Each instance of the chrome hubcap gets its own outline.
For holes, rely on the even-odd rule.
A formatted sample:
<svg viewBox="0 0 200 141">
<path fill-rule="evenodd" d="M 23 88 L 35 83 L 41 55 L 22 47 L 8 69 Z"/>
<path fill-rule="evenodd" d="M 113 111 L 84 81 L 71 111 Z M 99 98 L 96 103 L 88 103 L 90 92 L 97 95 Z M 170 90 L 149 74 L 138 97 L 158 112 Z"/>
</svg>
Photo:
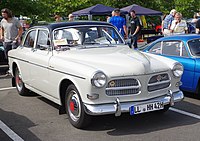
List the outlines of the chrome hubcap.
<svg viewBox="0 0 200 141">
<path fill-rule="evenodd" d="M 80 118 L 81 110 L 80 100 L 77 93 L 75 92 L 77 91 L 72 90 L 71 92 L 70 90 L 69 97 L 67 103 L 68 111 L 69 115 L 73 121 L 76 121 Z"/>
<path fill-rule="evenodd" d="M 20 73 L 18 69 L 15 77 L 17 78 L 15 78 L 16 80 L 16 85 L 18 90 L 21 91 L 22 89 L 23 83 L 21 78 L 21 74 Z"/>
</svg>

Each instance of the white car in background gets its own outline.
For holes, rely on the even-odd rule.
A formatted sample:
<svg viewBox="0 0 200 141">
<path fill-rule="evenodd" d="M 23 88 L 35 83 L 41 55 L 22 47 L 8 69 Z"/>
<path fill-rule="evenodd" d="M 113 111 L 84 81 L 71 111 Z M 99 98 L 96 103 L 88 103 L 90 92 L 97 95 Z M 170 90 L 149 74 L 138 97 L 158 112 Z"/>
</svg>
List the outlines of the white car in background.
<svg viewBox="0 0 200 141">
<path fill-rule="evenodd" d="M 16 49 L 9 51 L 9 64 L 11 73 L 17 89 L 20 95 L 29 95 L 30 90 L 60 105 L 60 111 L 65 110 L 68 115 L 70 123 L 77 128 L 82 128 L 88 125 L 92 116 L 99 115 L 114 114 L 119 117 L 123 113 L 128 112 L 132 115 L 153 111 L 167 111 L 169 107 L 174 105 L 174 103 L 182 100 L 184 96 L 179 89 L 181 76 L 183 72 L 183 68 L 181 64 L 175 61 L 163 57 L 132 50 L 126 45 L 123 39 L 114 26 L 108 23 L 100 22 L 81 21 L 77 22 L 71 22 L 55 23 L 41 26 L 31 27 L 26 33 L 22 45 Z"/>
</svg>

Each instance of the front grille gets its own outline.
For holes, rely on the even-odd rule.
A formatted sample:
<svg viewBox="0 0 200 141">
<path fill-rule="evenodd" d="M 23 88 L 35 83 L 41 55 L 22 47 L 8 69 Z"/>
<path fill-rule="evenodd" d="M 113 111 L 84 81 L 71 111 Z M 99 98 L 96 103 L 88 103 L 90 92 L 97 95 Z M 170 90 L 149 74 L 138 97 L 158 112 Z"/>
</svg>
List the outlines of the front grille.
<svg viewBox="0 0 200 141">
<path fill-rule="evenodd" d="M 111 96 L 121 95 L 125 95 L 138 94 L 140 91 L 140 86 L 141 88 L 139 81 L 135 79 L 118 79 L 114 80 L 111 80 L 108 84 L 106 88 L 106 95 Z"/>
<path fill-rule="evenodd" d="M 166 88 L 170 86 L 170 81 L 169 77 L 167 73 L 162 74 L 154 75 L 153 78 L 152 76 L 148 83 L 148 91 L 150 92 Z"/>
<path fill-rule="evenodd" d="M 149 82 L 149 84 L 160 82 L 166 81 L 169 80 L 169 77 L 167 73 L 163 74 L 156 75 L 152 77 L 151 78 Z"/>
</svg>

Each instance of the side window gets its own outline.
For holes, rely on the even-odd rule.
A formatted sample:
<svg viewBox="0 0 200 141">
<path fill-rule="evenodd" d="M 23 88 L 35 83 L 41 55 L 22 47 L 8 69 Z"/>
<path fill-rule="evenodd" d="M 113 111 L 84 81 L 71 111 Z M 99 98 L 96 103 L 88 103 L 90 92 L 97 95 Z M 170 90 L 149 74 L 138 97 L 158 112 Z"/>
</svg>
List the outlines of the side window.
<svg viewBox="0 0 200 141">
<path fill-rule="evenodd" d="M 187 55 L 188 57 L 187 52 L 183 43 L 184 42 L 178 41 L 171 41 L 167 42 L 163 42 L 163 47 L 162 51 L 163 49 L 163 53 L 164 55 L 177 56 L 182 56 L 187 57 Z"/>
<path fill-rule="evenodd" d="M 24 44 L 25 47 L 33 48 L 34 47 L 36 32 L 36 30 L 32 30 L 34 31 L 30 31 L 26 37 Z"/>
<path fill-rule="evenodd" d="M 151 53 L 157 54 L 161 54 L 161 42 L 159 42 L 155 44 L 149 51 Z"/>
<path fill-rule="evenodd" d="M 168 42 L 163 42 L 162 54 L 166 55 L 175 56 L 180 56 L 181 54 L 180 55 L 181 50 L 180 52 L 180 47 L 182 42 L 178 41 L 166 41 Z"/>
<path fill-rule="evenodd" d="M 36 47 L 37 48 L 45 47 L 46 45 L 46 48 L 49 44 L 49 40 L 48 42 L 49 38 L 49 35 L 47 30 L 39 30 L 38 33 L 38 37 Z"/>
</svg>

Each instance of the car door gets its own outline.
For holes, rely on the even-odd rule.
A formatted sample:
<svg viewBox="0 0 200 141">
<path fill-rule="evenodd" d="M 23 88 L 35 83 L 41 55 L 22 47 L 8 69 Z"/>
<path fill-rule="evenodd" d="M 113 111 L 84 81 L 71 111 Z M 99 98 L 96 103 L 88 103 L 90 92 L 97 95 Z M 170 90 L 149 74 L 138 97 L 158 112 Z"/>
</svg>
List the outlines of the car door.
<svg viewBox="0 0 200 141">
<path fill-rule="evenodd" d="M 30 69 L 30 76 L 31 82 L 30 82 L 32 87 L 42 92 L 47 93 L 48 87 L 48 83 L 49 83 L 48 79 L 49 75 L 48 67 L 49 63 L 49 60 L 52 55 L 52 51 L 50 45 L 49 35 L 49 31 L 46 29 L 39 28 L 38 30 L 37 28 L 37 35 L 35 44 L 33 50 L 32 48 L 32 52 L 29 57 L 31 66 Z"/>
<path fill-rule="evenodd" d="M 36 38 L 36 29 L 32 29 L 28 31 L 24 38 L 24 41 L 23 41 L 21 46 L 18 49 L 20 50 L 18 56 L 20 57 L 17 59 L 21 60 L 18 62 L 18 66 L 21 72 L 22 78 L 24 83 L 30 85 L 30 69 L 32 65 L 30 64 L 30 60 L 29 56 L 32 54 L 32 50 L 33 50 Z"/>
</svg>

